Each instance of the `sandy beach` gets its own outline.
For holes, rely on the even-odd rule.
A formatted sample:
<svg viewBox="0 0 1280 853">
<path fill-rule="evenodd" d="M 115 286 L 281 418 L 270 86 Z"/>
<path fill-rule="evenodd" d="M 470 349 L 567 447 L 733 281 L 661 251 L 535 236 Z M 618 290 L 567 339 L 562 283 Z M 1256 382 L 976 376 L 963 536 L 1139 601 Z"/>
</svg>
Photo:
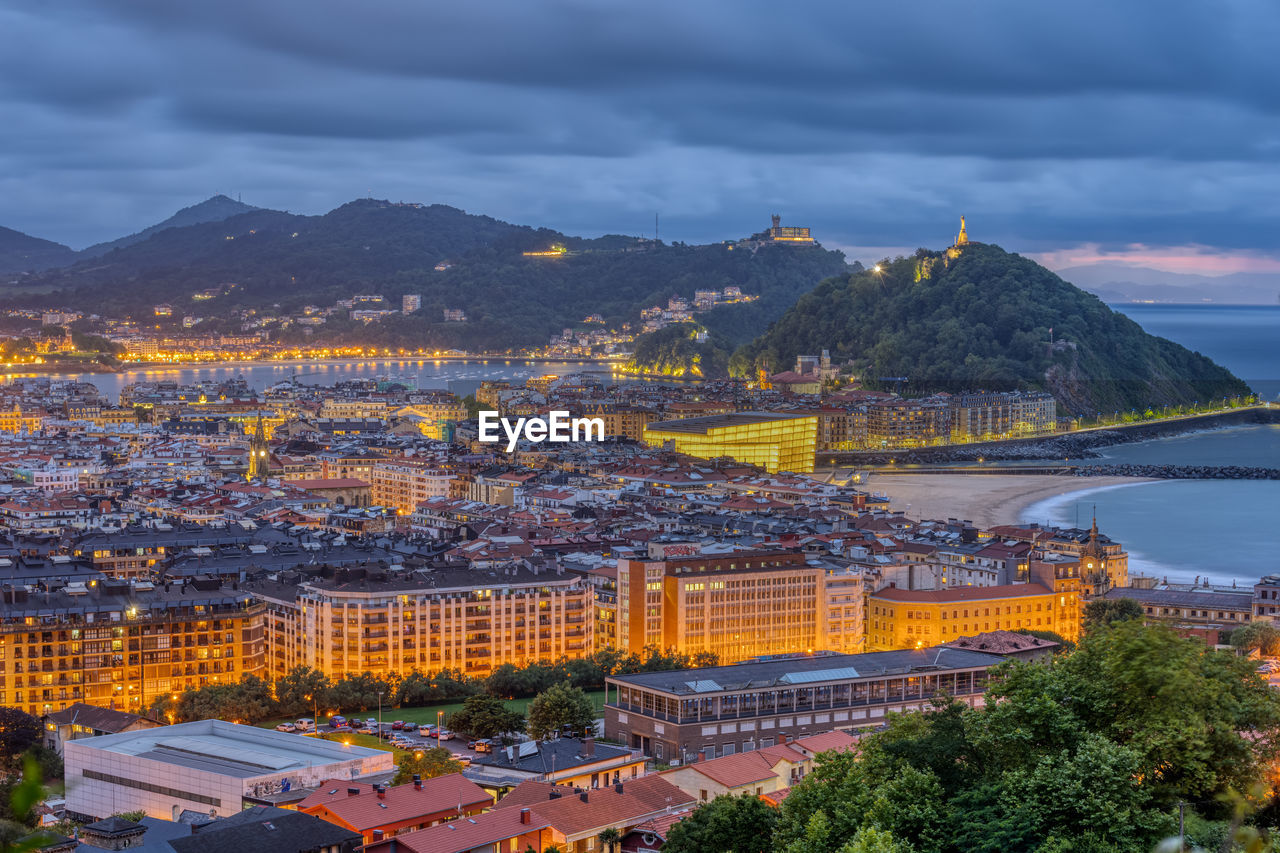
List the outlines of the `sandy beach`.
<svg viewBox="0 0 1280 853">
<path fill-rule="evenodd" d="M 895 510 L 902 510 L 910 517 L 928 519 L 962 518 L 970 520 L 980 527 L 1018 523 L 1024 510 L 1037 502 L 1066 493 L 1103 487 L 1153 481 L 1141 478 L 1121 477 L 1075 477 L 1044 475 L 922 474 L 910 475 L 873 475 L 869 482 L 861 487 L 875 494 L 883 494 L 889 497 Z M 1029 519 L 1042 522 L 1046 519 Z"/>
</svg>

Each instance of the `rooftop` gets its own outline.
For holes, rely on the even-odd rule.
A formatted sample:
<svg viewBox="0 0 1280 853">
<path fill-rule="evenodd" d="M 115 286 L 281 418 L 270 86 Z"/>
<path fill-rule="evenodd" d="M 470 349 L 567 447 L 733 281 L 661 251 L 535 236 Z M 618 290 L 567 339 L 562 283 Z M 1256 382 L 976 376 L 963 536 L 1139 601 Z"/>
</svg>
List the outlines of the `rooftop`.
<svg viewBox="0 0 1280 853">
<path fill-rule="evenodd" d="M 706 434 L 714 430 L 791 420 L 811 419 L 815 416 L 805 414 L 747 411 L 727 414 L 654 422 L 646 426 L 646 431 L 669 432 L 681 432 L 693 434 Z"/>
<path fill-rule="evenodd" d="M 608 680 L 617 684 L 647 688 L 679 695 L 710 693 L 793 684 L 839 681 L 907 673 L 992 667 L 1004 661 L 995 655 L 938 646 L 919 650 L 899 650 L 751 663 L 675 671 L 612 676 Z"/>
<path fill-rule="evenodd" d="M 199 771 L 239 778 L 251 778 L 264 775 L 361 759 L 385 756 L 390 767 L 391 754 L 387 752 L 214 720 L 204 720 L 72 741 L 67 748 L 97 750 L 141 757 L 154 761 Z"/>
</svg>

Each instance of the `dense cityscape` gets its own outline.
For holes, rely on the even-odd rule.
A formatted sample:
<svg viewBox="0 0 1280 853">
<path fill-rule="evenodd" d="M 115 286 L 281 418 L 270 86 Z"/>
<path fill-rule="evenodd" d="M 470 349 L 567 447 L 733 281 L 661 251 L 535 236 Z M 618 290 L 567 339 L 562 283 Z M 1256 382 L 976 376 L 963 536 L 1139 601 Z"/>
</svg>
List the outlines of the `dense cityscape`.
<svg viewBox="0 0 1280 853">
<path fill-rule="evenodd" d="M 1280 254 L 1275 241 L 1279 8 L 1266 4 L 1040 4 L 656 3 L 142 2 L 0 0 L 0 851 L 10 853 L 1280 853 Z"/>
<path fill-rule="evenodd" d="M 821 454 L 853 446 L 912 447 L 944 431 L 1041 434 L 1058 429 L 1053 398 L 1038 393 L 974 394 L 917 401 L 835 386 L 829 358 L 814 357 L 773 383 L 615 384 L 593 372 L 482 383 L 466 398 L 391 376 L 314 386 L 292 377 L 257 391 L 242 380 L 130 383 L 111 401 L 90 382 L 49 377 L 13 378 L 1 387 L 3 633 L 5 728 L 28 729 L 25 747 L 64 767 L 65 793 L 39 807 L 52 827 L 78 821 L 81 844 L 105 846 L 152 831 L 137 819 L 177 820 L 191 839 L 263 809 L 285 809 L 328 843 L 377 851 L 518 850 L 660 849 L 725 849 L 694 840 L 717 809 L 747 809 L 739 819 L 786 824 L 788 793 L 901 729 L 910 714 L 979 713 L 994 684 L 1018 678 L 1009 661 L 1074 660 L 1118 618 L 1167 626 L 1206 653 L 1216 646 L 1258 648 L 1270 641 L 1280 580 L 1271 575 L 1244 589 L 1180 583 L 1130 572 L 1125 546 L 1099 529 L 912 517 L 853 470 L 814 470 Z M 603 421 L 603 440 L 481 442 L 475 412 L 527 419 L 558 411 Z"/>
</svg>

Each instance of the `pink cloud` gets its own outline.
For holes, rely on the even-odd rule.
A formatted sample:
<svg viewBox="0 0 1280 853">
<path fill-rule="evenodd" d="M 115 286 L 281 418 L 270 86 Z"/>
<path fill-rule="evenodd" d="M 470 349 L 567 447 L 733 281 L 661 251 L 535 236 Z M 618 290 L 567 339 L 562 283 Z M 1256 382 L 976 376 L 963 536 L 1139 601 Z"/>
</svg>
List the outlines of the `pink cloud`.
<svg viewBox="0 0 1280 853">
<path fill-rule="evenodd" d="M 1280 257 L 1254 251 L 1228 251 L 1200 245 L 1172 246 L 1151 246 L 1143 244 L 1131 244 L 1121 249 L 1105 249 L 1096 243 L 1086 243 L 1079 246 L 1027 255 L 1050 269 L 1059 270 L 1069 267 L 1104 263 L 1156 269 L 1168 272 L 1212 276 L 1217 276 L 1243 272 L 1256 273 L 1280 272 Z"/>
</svg>

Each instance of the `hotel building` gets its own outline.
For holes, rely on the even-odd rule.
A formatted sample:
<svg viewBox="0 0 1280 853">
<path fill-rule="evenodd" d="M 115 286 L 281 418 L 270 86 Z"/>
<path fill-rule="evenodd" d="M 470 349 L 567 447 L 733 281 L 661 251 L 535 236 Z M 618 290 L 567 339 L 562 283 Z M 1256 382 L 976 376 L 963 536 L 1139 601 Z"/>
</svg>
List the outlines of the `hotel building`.
<svg viewBox="0 0 1280 853">
<path fill-rule="evenodd" d="M 740 462 L 757 465 L 772 473 L 783 471 L 806 473 L 814 471 L 818 419 L 816 415 L 757 412 L 740 412 L 732 414 L 654 422 L 644 428 L 644 442 L 651 446 L 662 448 L 704 459 L 731 457 Z"/>
</svg>

